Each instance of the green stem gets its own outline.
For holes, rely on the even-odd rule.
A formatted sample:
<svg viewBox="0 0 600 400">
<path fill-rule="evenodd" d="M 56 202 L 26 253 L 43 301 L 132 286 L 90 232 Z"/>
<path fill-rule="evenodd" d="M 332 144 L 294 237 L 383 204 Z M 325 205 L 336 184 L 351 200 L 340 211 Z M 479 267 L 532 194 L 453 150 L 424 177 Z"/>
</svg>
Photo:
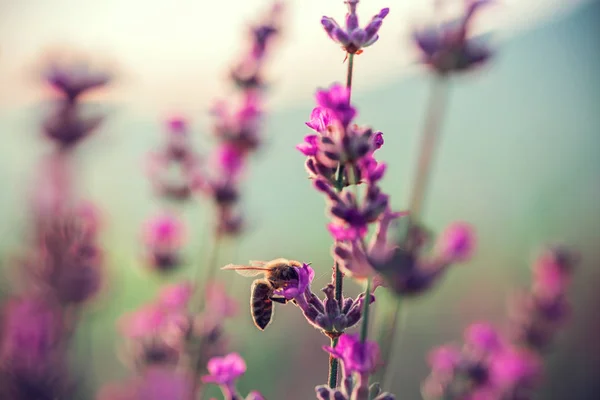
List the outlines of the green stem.
<svg viewBox="0 0 600 400">
<path fill-rule="evenodd" d="M 365 296 L 363 306 L 362 319 L 362 323 L 360 333 L 360 339 L 361 343 L 365 343 L 368 335 L 369 321 L 369 310 L 371 291 L 371 283 L 372 279 L 368 278 L 365 292 Z"/>
<path fill-rule="evenodd" d="M 350 53 L 348 53 L 348 58 L 347 73 L 346 86 L 349 92 L 348 101 L 350 103 L 351 92 L 352 88 L 353 68 L 354 60 L 354 54 Z"/>
<path fill-rule="evenodd" d="M 213 244 L 208 254 L 207 261 L 205 265 L 206 271 L 203 282 L 205 287 L 213 280 L 216 273 L 216 264 L 219 256 L 219 252 L 221 245 L 222 240 L 222 236 L 217 233 L 215 235 Z M 199 296 L 196 310 L 201 312 L 204 306 L 205 298 L 203 291 L 202 293 L 198 293 Z M 194 284 L 197 292 L 200 285 L 198 281 Z"/>
<path fill-rule="evenodd" d="M 389 367 L 393 352 L 394 337 L 398 328 L 398 322 L 401 309 L 401 302 L 400 297 L 394 300 L 393 309 L 391 313 L 391 318 L 386 318 L 387 321 L 391 321 L 382 329 L 380 340 L 381 345 L 382 363 L 377 379 L 377 380 L 381 382 L 383 388 L 387 388 L 388 380 L 391 378 L 390 373 L 391 369 Z"/>
<path fill-rule="evenodd" d="M 338 365 L 339 365 L 338 359 L 331 355 L 329 357 L 329 366 L 328 383 L 330 388 L 336 388 L 337 386 Z M 337 337 L 331 339 L 331 346 L 332 348 L 336 347 L 339 339 Z"/>
<path fill-rule="evenodd" d="M 447 94 L 447 81 L 445 77 L 441 76 L 436 76 L 431 92 L 424 126 L 422 134 L 416 172 L 413 184 L 409 206 L 412 221 L 418 220 L 425 202 L 425 197 L 429 182 L 433 164 L 433 160 L 440 136 L 440 128 L 446 106 Z"/>
</svg>

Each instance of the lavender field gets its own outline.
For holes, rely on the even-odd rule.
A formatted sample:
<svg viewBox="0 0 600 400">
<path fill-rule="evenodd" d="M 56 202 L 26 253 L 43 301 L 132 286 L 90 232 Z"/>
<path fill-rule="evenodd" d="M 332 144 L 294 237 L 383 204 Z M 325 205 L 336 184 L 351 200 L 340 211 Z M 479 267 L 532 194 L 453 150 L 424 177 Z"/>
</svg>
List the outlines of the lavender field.
<svg viewBox="0 0 600 400">
<path fill-rule="evenodd" d="M 441 0 L 421 3 L 378 0 L 254 0 L 206 4 L 196 1 L 0 0 L 0 331 L 0 400 L 261 400 L 457 400 L 596 399 L 600 394 L 600 319 L 598 315 L 600 272 L 600 2 Z"/>
</svg>

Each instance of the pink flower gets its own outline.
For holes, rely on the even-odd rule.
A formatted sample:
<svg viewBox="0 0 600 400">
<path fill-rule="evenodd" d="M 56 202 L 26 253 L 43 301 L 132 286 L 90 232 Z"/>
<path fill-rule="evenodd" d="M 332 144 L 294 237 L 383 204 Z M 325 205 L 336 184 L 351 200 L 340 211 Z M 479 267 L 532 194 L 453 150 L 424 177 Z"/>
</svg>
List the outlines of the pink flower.
<svg viewBox="0 0 600 400">
<path fill-rule="evenodd" d="M 228 296 L 223 285 L 212 281 L 205 289 L 206 303 L 206 309 L 216 316 L 221 320 L 224 318 L 232 317 L 236 315 L 238 311 L 238 305 L 235 299 Z"/>
<path fill-rule="evenodd" d="M 449 262 L 461 262 L 468 261 L 472 255 L 475 247 L 475 235 L 473 229 L 469 224 L 462 222 L 456 222 L 448 226 L 441 236 L 437 243 L 438 251 L 441 257 Z"/>
<path fill-rule="evenodd" d="M 159 304 L 165 307 L 175 309 L 184 309 L 186 308 L 191 297 L 193 292 L 193 288 L 190 282 L 183 282 L 181 283 L 166 286 L 162 289 L 159 295 Z"/>
<path fill-rule="evenodd" d="M 465 331 L 465 342 L 475 350 L 484 353 L 488 353 L 497 351 L 501 349 L 503 345 L 502 338 L 496 329 L 490 324 L 486 322 L 472 323 Z"/>
<path fill-rule="evenodd" d="M 455 368 L 459 363 L 462 357 L 461 350 L 451 345 L 444 345 L 434 349 L 429 353 L 428 362 L 434 372 L 445 374 L 452 373 Z"/>
<path fill-rule="evenodd" d="M 167 314 L 164 308 L 155 304 L 147 305 L 135 311 L 124 316 L 121 321 L 121 329 L 124 335 L 131 338 L 141 337 L 155 333 L 161 328 L 167 319 Z"/>
<path fill-rule="evenodd" d="M 187 131 L 188 122 L 185 117 L 179 115 L 175 115 L 173 116 L 168 118 L 166 122 L 167 127 L 170 132 L 177 133 L 183 133 Z"/>
<path fill-rule="evenodd" d="M 167 214 L 159 215 L 147 221 L 144 227 L 144 239 L 147 246 L 156 248 L 162 250 L 172 250 L 181 246 L 184 238 L 184 229 L 183 225 L 175 216 Z"/>
<path fill-rule="evenodd" d="M 306 289 L 311 283 L 314 278 L 314 270 L 307 264 L 305 262 L 301 268 L 294 267 L 298 275 L 298 279 L 290 281 L 288 285 L 284 288 L 280 289 L 274 291 L 274 294 L 284 297 L 289 300 L 293 299 L 299 296 L 304 293 Z"/>
<path fill-rule="evenodd" d="M 206 383 L 213 383 L 226 386 L 233 386 L 236 380 L 246 372 L 246 364 L 245 362 L 238 353 L 231 353 L 223 357 L 214 357 L 209 360 L 207 367 L 209 373 L 210 374 L 202 377 L 202 381 Z"/>
<path fill-rule="evenodd" d="M 493 356 L 491 362 L 490 373 L 492 382 L 500 387 L 505 388 L 515 387 L 525 383 L 529 383 L 539 377 L 541 370 L 541 361 L 537 355 L 524 349 L 511 348 L 507 348 Z"/>
<path fill-rule="evenodd" d="M 371 373 L 375 371 L 379 365 L 380 361 L 380 351 L 377 342 L 371 341 L 361 342 L 358 335 L 342 334 L 336 347 L 323 346 L 323 349 L 335 357 L 341 360 L 345 370 L 346 374 L 351 374 L 355 372 L 362 373 Z"/>
</svg>

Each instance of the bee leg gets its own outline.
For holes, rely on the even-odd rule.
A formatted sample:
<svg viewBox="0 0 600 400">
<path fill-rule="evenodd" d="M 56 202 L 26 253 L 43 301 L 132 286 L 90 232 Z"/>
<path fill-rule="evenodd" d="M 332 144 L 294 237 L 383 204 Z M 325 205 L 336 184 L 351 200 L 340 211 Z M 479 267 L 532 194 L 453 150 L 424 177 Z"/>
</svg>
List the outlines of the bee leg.
<svg viewBox="0 0 600 400">
<path fill-rule="evenodd" d="M 270 301 L 271 300 L 278 303 L 282 304 L 286 304 L 288 300 L 284 297 L 270 297 Z"/>
</svg>

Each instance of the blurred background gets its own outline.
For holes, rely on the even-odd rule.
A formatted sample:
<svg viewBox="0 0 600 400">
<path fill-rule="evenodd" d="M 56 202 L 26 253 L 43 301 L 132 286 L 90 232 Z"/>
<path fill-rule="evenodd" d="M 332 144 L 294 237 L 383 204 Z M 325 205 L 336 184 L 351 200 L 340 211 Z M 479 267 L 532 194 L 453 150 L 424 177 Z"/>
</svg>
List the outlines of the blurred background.
<svg viewBox="0 0 600 400">
<path fill-rule="evenodd" d="M 478 229 L 478 251 L 469 264 L 455 268 L 429 295 L 403 304 L 405 317 L 401 337 L 394 347 L 392 392 L 402 399 L 419 399 L 420 383 L 429 372 L 424 358 L 431 347 L 459 339 L 466 324 L 483 319 L 503 324 L 507 297 L 515 290 L 529 285 L 530 263 L 542 243 L 561 241 L 574 246 L 583 257 L 572 287 L 573 316 L 546 362 L 546 379 L 539 393 L 539 399 L 593 399 L 600 395 L 600 318 L 596 309 L 600 304 L 600 91 L 600 1 L 506 0 L 489 9 L 477 22 L 476 30 L 489 33 L 497 54 L 486 68 L 452 81 L 450 99 L 424 219 L 435 232 L 455 220 L 469 221 Z M 0 0 L 0 263 L 6 270 L 23 240 L 28 216 L 27 202 L 39 158 L 49 150 L 40 133 L 40 108 L 46 96 L 36 75 L 44 55 L 56 50 L 75 50 L 115 72 L 117 80 L 99 100 L 110 112 L 104 128 L 84 143 L 77 154 L 79 186 L 103 211 L 102 243 L 106 251 L 110 286 L 85 318 L 83 333 L 92 343 L 92 358 L 86 363 L 93 370 L 91 390 L 130 374 L 119 357 L 120 339 L 114 324 L 119 316 L 153 298 L 165 280 L 148 271 L 141 256 L 140 231 L 143 220 L 161 208 L 143 171 L 144 156 L 160 144 L 164 118 L 174 112 L 188 115 L 199 137 L 211 129 L 207 111 L 214 99 L 227 97 L 226 69 L 242 45 L 246 27 L 270 4 L 263 0 L 219 2 L 140 0 L 19 0 Z M 269 67 L 272 86 L 265 134 L 269 142 L 253 160 L 244 189 L 244 201 L 251 228 L 236 244 L 231 244 L 220 254 L 219 265 L 280 257 L 311 261 L 317 273 L 316 289 L 328 282 L 332 263 L 322 195 L 312 189 L 303 166 L 304 158 L 293 147 L 303 139 L 315 89 L 344 79 L 343 53 L 328 39 L 319 24 L 322 14 L 342 19 L 346 11 L 342 1 L 288 0 L 284 36 Z M 406 206 L 431 76 L 414 65 L 415 54 L 409 40 L 410 27 L 428 17 L 428 6 L 416 1 L 363 0 L 358 7 L 364 22 L 385 5 L 392 9 L 380 33 L 381 40 L 356 58 L 354 102 L 359 109 L 359 121 L 384 132 L 385 144 L 377 155 L 390 166 L 383 184 L 396 210 Z M 232 345 L 246 360 L 250 368 L 239 384 L 242 393 L 257 388 L 269 399 L 314 399 L 314 386 L 327 382 L 326 338 L 307 325 L 296 307 L 277 307 L 274 323 L 263 333 L 253 327 L 247 307 L 251 279 L 235 278 L 233 294 L 241 303 L 241 315 L 226 326 L 234 338 Z M 202 246 L 210 214 L 207 203 L 198 199 L 183 210 L 189 225 L 188 266 L 167 281 L 191 277 L 208 246 Z M 356 294 L 361 288 L 348 283 L 349 294 Z M 10 291 L 10 284 L 2 277 L 1 290 Z M 232 275 L 219 271 L 217 277 L 230 280 Z"/>
</svg>

